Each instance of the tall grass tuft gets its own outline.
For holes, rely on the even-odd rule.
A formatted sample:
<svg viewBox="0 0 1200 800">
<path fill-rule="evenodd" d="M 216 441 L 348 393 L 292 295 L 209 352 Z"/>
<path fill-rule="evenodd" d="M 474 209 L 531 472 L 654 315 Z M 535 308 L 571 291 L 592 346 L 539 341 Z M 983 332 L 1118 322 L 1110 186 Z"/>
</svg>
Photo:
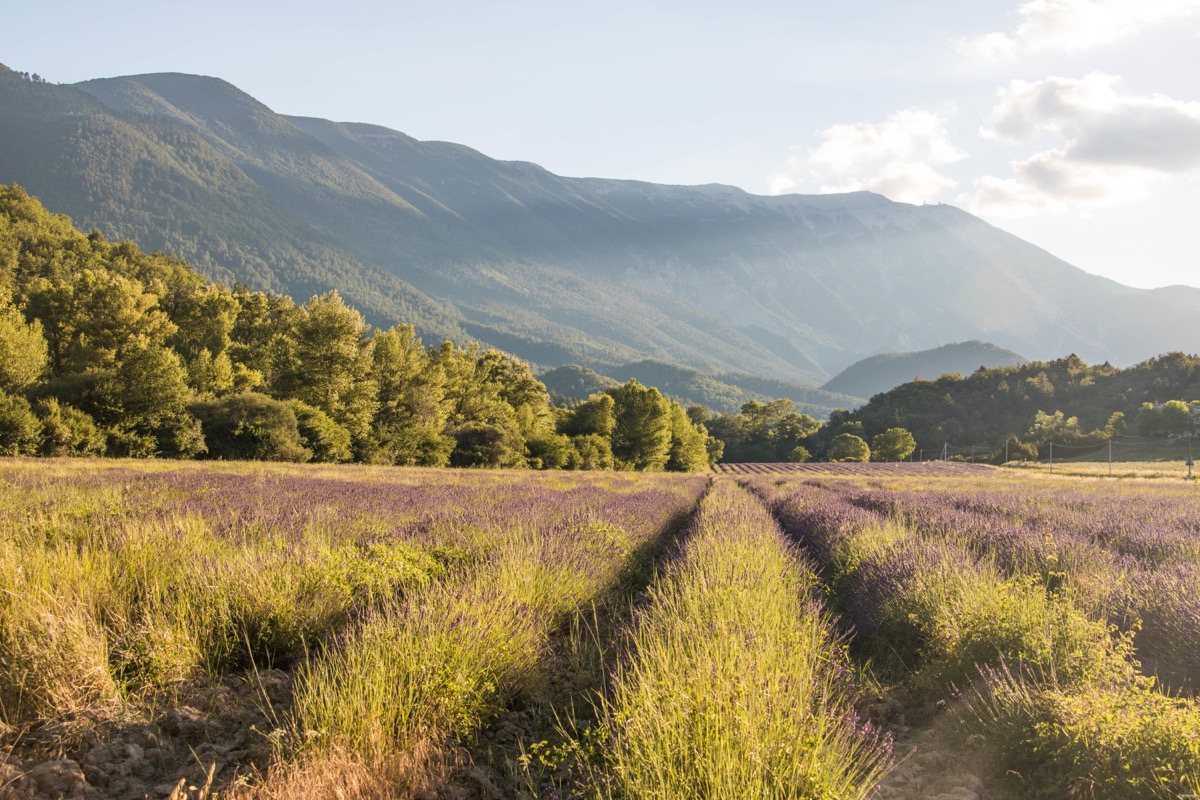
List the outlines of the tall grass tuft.
<svg viewBox="0 0 1200 800">
<path fill-rule="evenodd" d="M 421 744 L 450 742 L 473 731 L 512 699 L 535 690 L 552 635 L 575 614 L 616 582 L 644 546 L 657 537 L 694 498 L 701 484 L 693 484 L 694 489 L 678 493 L 673 505 L 661 505 L 652 513 L 638 514 L 628 529 L 601 518 L 567 521 L 554 529 L 514 524 L 484 562 L 456 579 L 370 614 L 306 661 L 298 676 L 295 693 L 295 717 L 290 740 L 292 758 L 300 762 L 345 754 L 369 764 L 387 765 Z"/>
<path fill-rule="evenodd" d="M 1200 794 L 1200 709 L 1193 700 L 1173 698 L 1153 690 L 1150 681 L 1078 686 L 1069 690 L 1028 680 L 1024 675 L 1002 668 L 983 670 L 985 679 L 974 688 L 969 698 L 975 715 L 1008 752 L 1010 774 L 1018 776 L 1028 796 L 1036 798 L 1101 797 L 1113 800 L 1175 799 Z"/>
<path fill-rule="evenodd" d="M 602 701 L 600 738 L 604 754 L 596 774 L 597 792 L 602 797 L 715 797 L 866 798 L 889 759 L 889 743 L 858 726 L 850 705 L 839 645 L 832 635 L 829 620 L 812 596 L 816 581 L 784 543 L 780 531 L 761 504 L 731 483 L 718 483 L 703 502 L 682 561 L 649 594 L 647 605 L 636 613 L 624 660 L 613 676 L 610 697 Z"/>
</svg>

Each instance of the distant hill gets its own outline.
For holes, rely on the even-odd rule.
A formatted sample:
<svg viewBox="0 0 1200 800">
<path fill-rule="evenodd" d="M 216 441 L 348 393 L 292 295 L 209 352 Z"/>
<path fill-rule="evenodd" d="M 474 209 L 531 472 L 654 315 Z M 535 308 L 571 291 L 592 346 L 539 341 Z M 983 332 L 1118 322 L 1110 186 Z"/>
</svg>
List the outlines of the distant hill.
<svg viewBox="0 0 1200 800">
<path fill-rule="evenodd" d="M 335 287 L 376 325 L 411 322 L 428 341 L 476 339 L 524 358 L 542 370 L 578 363 L 601 373 L 644 361 L 682 366 L 713 376 L 741 375 L 811 389 L 870 353 L 923 350 L 950 341 L 985 340 L 1037 359 L 1074 351 L 1090 361 L 1128 364 L 1170 350 L 1200 351 L 1200 289 L 1138 290 L 1093 276 L 950 205 L 902 205 L 873 194 L 755 196 L 728 185 L 678 186 L 554 175 L 536 164 L 495 160 L 460 144 L 421 141 L 379 126 L 282 115 L 217 78 L 170 73 L 93 80 L 70 86 L 44 84 L 4 71 L 0 75 L 0 183 L 19 183 L 52 209 L 108 236 L 177 254 L 211 278 L 305 298 Z"/>
<path fill-rule="evenodd" d="M 644 361 L 608 369 L 606 375 L 578 365 L 569 365 L 544 372 L 538 376 L 556 401 L 569 403 L 585 399 L 595 393 L 635 378 L 644 385 L 656 387 L 665 395 L 685 405 L 703 405 L 716 412 L 738 412 L 744 403 L 753 400 L 766 402 L 783 397 L 791 399 L 799 412 L 825 419 L 833 409 L 849 409 L 860 405 L 866 400 L 744 375 L 726 374 L 711 376 L 696 370 L 653 361 Z"/>
<path fill-rule="evenodd" d="M 538 379 L 544 384 L 552 399 L 559 404 L 578 402 L 606 389 L 619 385 L 616 380 L 583 366 L 570 364 L 539 374 Z"/>
<path fill-rule="evenodd" d="M 836 408 L 852 408 L 864 402 L 858 398 L 834 394 L 818 390 L 736 374 L 709 375 L 693 369 L 647 360 L 608 370 L 607 375 L 621 384 L 633 378 L 645 385 L 656 387 L 665 395 L 685 405 L 703 405 L 717 412 L 737 412 L 743 404 L 751 400 L 768 401 L 783 397 L 791 399 L 799 412 L 823 418 Z"/>
<path fill-rule="evenodd" d="M 837 419 L 838 424 L 853 420 L 861 421 L 868 437 L 897 425 L 913 432 L 921 449 L 938 452 L 943 446 L 1001 448 L 1006 435 L 1025 435 L 1035 423 L 1038 412 L 1063 414 L 1059 430 L 1049 438 L 1062 444 L 1078 434 L 1105 428 L 1116 411 L 1133 434 L 1140 404 L 1200 400 L 1200 356 L 1169 353 L 1124 369 L 1105 364 L 1089 365 L 1077 356 L 980 370 L 965 376 L 943 376 L 931 381 L 923 380 L 908 382 L 872 397 L 869 403 Z M 1072 418 L 1079 418 L 1075 426 L 1066 424 Z"/>
<path fill-rule="evenodd" d="M 919 378 L 929 380 L 951 373 L 969 374 L 982 367 L 1020 366 L 1028 360 L 1012 351 L 982 341 L 967 341 L 916 352 L 882 354 L 866 358 L 850 366 L 823 386 L 822 390 L 867 398 Z"/>
</svg>

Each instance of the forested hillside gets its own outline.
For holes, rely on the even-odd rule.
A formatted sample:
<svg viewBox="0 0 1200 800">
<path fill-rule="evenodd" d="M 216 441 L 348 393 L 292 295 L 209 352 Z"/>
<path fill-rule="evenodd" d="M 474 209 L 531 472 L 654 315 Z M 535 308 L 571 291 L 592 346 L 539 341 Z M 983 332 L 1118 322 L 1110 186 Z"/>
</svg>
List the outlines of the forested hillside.
<svg viewBox="0 0 1200 800">
<path fill-rule="evenodd" d="M 947 375 L 932 381 L 918 380 L 873 397 L 868 404 L 852 412 L 835 412 L 823 434 L 831 435 L 847 424 L 860 424 L 868 437 L 897 426 L 910 430 L 926 453 L 940 453 L 946 443 L 959 447 L 975 445 L 1002 451 L 1006 437 L 1014 436 L 1033 447 L 1026 455 L 1034 455 L 1050 441 L 1065 445 L 1100 441 L 1115 434 L 1167 435 L 1189 432 L 1186 409 L 1182 414 L 1183 425 L 1175 426 L 1143 411 L 1144 404 L 1163 406 L 1200 400 L 1200 357 L 1171 352 L 1122 370 L 1107 364 L 1089 365 L 1075 355 L 1053 361 L 1033 362 L 1019 366 L 979 370 L 967 376 Z"/>
<path fill-rule="evenodd" d="M 688 471 L 707 468 L 713 447 L 703 426 L 691 423 L 682 406 L 633 381 L 596 395 L 573 410 L 551 408 L 549 395 L 525 363 L 498 351 L 450 343 L 426 348 L 410 324 L 375 330 L 333 290 L 298 305 L 286 296 L 212 284 L 173 256 L 144 252 L 131 242 L 109 243 L 97 230 L 87 235 L 75 231 L 67 217 L 50 214 L 20 187 L 0 187 L 0 453 L 11 455 L 122 455 L 501 467 L 663 469 Z"/>
</svg>

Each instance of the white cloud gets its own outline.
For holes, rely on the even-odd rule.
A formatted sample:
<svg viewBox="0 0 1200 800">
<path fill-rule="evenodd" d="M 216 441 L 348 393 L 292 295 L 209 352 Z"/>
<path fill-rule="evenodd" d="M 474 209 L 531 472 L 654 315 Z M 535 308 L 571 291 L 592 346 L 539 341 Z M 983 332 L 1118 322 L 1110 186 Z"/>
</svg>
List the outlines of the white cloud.
<svg viewBox="0 0 1200 800">
<path fill-rule="evenodd" d="M 1031 0 L 1020 5 L 1016 11 L 1020 21 L 1013 32 L 996 32 L 960 39 L 957 43 L 959 51 L 967 57 L 982 60 L 1011 60 L 1029 53 L 1052 52 L 1072 54 L 1131 38 L 1146 30 L 1165 25 L 1184 23 L 1200 19 L 1200 0 Z"/>
<path fill-rule="evenodd" d="M 938 172 L 937 167 L 959 161 L 967 156 L 950 141 L 947 123 L 957 110 L 952 105 L 933 112 L 915 108 L 898 111 L 881 123 L 859 123 L 834 125 L 820 132 L 820 144 L 803 152 L 795 147 L 783 170 L 768 178 L 768 190 L 773 194 L 794 190 L 805 185 L 816 185 L 821 193 L 867 190 L 878 192 L 896 201 L 916 203 L 936 200 L 957 186 L 954 180 Z"/>
<path fill-rule="evenodd" d="M 974 210 L 1011 216 L 1081 205 L 1104 205 L 1141 199 L 1169 178 L 1200 169 L 1200 103 L 1179 101 L 1160 95 L 1137 96 L 1120 93 L 1116 76 L 1093 74 L 1077 80 L 1055 77 L 1036 82 L 1014 81 L 1001 94 L 980 133 L 984 137 L 1014 143 L 1027 143 L 1049 134 L 1057 140 L 1055 145 L 1012 163 L 1013 178 L 1007 179 L 985 176 L 974 181 L 975 193 L 963 199 Z"/>
</svg>

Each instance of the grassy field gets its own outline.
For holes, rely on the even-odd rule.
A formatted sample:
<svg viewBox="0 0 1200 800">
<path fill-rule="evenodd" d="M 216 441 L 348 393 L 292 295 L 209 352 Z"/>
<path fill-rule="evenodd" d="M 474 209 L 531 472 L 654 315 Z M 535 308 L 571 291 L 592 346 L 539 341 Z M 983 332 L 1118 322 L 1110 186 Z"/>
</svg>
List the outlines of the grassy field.
<svg viewBox="0 0 1200 800">
<path fill-rule="evenodd" d="M 1049 463 L 1035 462 L 1011 462 L 1003 468 L 1037 473 L 1081 477 L 1146 478 L 1167 478 L 1188 480 L 1189 471 L 1185 460 L 1143 461 L 1115 461 L 1111 464 L 1106 461 L 1058 460 L 1052 467 Z M 1200 478 L 1200 471 L 1193 470 L 1193 476 Z"/>
<path fill-rule="evenodd" d="M 1186 480 L 1103 479 L 956 464 L 744 465 L 713 476 L 513 472 L 76 460 L 0 460 L 0 797 L 327 798 L 442 797 L 666 798 L 1179 797 L 1200 784 L 1200 492 Z"/>
</svg>

